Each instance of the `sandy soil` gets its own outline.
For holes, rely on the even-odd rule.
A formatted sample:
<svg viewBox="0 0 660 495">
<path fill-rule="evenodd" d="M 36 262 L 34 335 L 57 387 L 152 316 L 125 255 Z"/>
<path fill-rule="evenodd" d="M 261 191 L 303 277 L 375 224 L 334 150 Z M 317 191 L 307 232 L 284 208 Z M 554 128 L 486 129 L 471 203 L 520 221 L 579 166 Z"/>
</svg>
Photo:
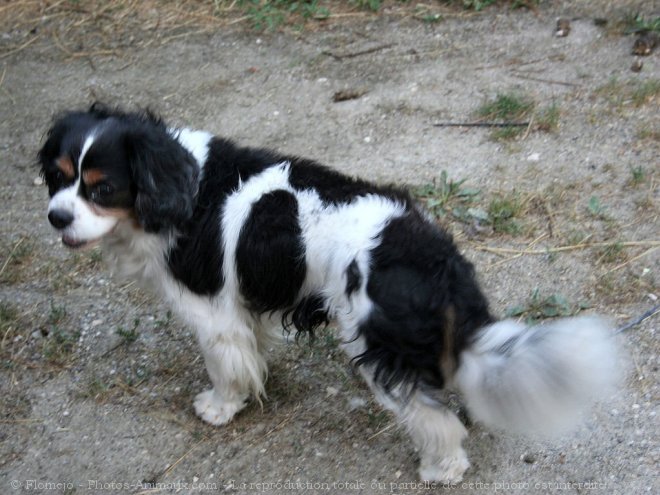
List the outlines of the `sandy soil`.
<svg viewBox="0 0 660 495">
<path fill-rule="evenodd" d="M 291 342 L 273 350 L 267 402 L 251 405 L 226 427 L 214 428 L 195 418 L 191 399 L 208 383 L 193 335 L 159 304 L 126 282 L 112 281 L 98 252 L 71 254 L 62 247 L 45 219 L 46 191 L 39 183 L 35 155 L 54 112 L 87 106 L 95 98 L 125 106 L 151 106 L 173 123 L 209 130 L 246 143 L 312 157 L 348 173 L 380 181 L 419 185 L 439 180 L 442 171 L 480 193 L 471 207 L 485 211 L 495 195 L 524 197 L 517 236 L 447 216 L 442 218 L 467 256 L 475 262 L 496 314 L 514 305 L 528 304 L 535 288 L 543 295 L 561 294 L 574 309 L 583 303 L 619 325 L 657 305 L 658 251 L 659 66 L 657 53 L 645 58 L 642 72 L 631 72 L 633 36 L 620 36 L 594 24 L 593 18 L 611 15 L 610 2 L 558 2 L 534 12 L 491 9 L 485 15 L 454 15 L 432 25 L 410 18 L 383 16 L 332 24 L 299 34 L 256 34 L 236 27 L 108 57 L 70 58 L 56 47 L 38 43 L 0 59 L 0 146 L 2 153 L 0 196 L 7 212 L 0 217 L 2 329 L 0 436 L 0 493 L 198 493 L 213 489 L 235 493 L 427 493 L 449 491 L 484 493 L 658 493 L 658 316 L 622 333 L 620 346 L 631 362 L 620 392 L 604 400 L 569 436 L 548 440 L 518 438 L 472 425 L 466 445 L 472 464 L 463 483 L 451 488 L 417 484 L 417 457 L 407 437 L 373 401 L 340 352 L 331 329 L 310 345 Z M 541 108 L 555 105 L 559 110 L 558 128 L 547 133 L 533 128 L 511 141 L 492 140 L 490 129 L 432 126 L 437 122 L 472 121 L 477 108 L 500 92 L 525 94 Z M 570 35 L 562 39 L 552 36 L 558 15 L 572 18 Z M 333 94 L 343 89 L 365 93 L 356 99 L 334 103 Z M 658 16 L 657 2 L 625 3 L 632 12 L 637 5 Z M 586 243 L 616 242 L 614 246 L 579 247 Z M 515 253 L 531 246 L 537 254 Z"/>
</svg>

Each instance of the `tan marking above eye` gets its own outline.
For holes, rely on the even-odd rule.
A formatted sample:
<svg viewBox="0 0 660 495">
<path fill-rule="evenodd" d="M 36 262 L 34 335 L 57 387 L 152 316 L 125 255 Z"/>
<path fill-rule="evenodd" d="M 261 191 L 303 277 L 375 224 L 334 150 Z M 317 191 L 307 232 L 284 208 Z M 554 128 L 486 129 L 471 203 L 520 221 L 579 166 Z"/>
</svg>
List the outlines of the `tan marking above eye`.
<svg viewBox="0 0 660 495">
<path fill-rule="evenodd" d="M 82 175 L 84 183 L 88 186 L 93 186 L 104 180 L 106 176 L 101 170 L 97 169 L 88 169 L 84 171 L 83 170 Z"/>
<path fill-rule="evenodd" d="M 59 157 L 55 163 L 58 168 L 67 179 L 73 179 L 75 176 L 75 171 L 73 163 L 68 157 Z"/>
</svg>

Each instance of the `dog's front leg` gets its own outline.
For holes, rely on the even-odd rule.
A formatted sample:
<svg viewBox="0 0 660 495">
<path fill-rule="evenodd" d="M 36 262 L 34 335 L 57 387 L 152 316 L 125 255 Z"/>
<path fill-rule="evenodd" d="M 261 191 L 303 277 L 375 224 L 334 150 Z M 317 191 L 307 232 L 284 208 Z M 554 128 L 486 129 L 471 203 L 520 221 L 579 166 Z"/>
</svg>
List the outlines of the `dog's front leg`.
<svg viewBox="0 0 660 495">
<path fill-rule="evenodd" d="M 264 393 L 264 382 L 267 370 L 265 359 L 259 354 L 254 332 L 244 323 L 233 319 L 231 330 L 226 332 L 203 329 L 198 329 L 198 336 L 208 372 L 213 388 L 198 394 L 193 402 L 197 415 L 210 424 L 219 425 L 229 422 L 245 405 L 251 393 L 258 397 Z"/>
</svg>

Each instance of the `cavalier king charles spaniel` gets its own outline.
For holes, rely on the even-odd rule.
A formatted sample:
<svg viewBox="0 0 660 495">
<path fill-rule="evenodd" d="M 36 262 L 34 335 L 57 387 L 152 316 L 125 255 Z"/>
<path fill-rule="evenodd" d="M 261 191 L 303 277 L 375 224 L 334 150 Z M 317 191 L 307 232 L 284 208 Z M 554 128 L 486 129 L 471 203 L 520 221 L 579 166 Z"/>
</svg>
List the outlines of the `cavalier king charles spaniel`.
<svg viewBox="0 0 660 495">
<path fill-rule="evenodd" d="M 95 103 L 89 110 L 64 113 L 56 117 L 38 157 L 49 192 L 48 219 L 68 248 L 79 249 L 100 243 L 113 269 L 154 289 L 196 333 L 212 386 L 195 397 L 194 410 L 203 420 L 214 425 L 227 424 L 246 404 L 247 398 L 264 396 L 269 343 L 282 328 L 310 334 L 319 326 L 334 322 L 340 332 L 342 347 L 383 406 L 394 413 L 420 453 L 420 478 L 451 483 L 460 481 L 469 464 L 461 443 L 468 432 L 456 415 L 445 406 L 439 392 L 448 386 L 461 393 L 472 417 L 490 426 L 513 430 L 547 432 L 565 426 L 591 399 L 601 397 L 615 377 L 615 349 L 604 321 L 596 317 L 576 317 L 533 326 L 494 318 L 478 285 L 472 265 L 458 251 L 451 238 L 404 189 L 383 186 L 343 175 L 310 160 L 242 146 L 205 132 L 168 126 L 151 112 L 127 112 Z"/>
</svg>

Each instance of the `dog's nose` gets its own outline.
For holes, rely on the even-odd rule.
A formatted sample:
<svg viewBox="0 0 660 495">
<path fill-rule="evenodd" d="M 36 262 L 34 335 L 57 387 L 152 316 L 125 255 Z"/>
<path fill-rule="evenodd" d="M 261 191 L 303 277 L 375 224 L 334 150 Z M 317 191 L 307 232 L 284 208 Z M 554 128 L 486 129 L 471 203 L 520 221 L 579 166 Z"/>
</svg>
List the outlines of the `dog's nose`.
<svg viewBox="0 0 660 495">
<path fill-rule="evenodd" d="M 48 218 L 51 224 L 57 229 L 64 229 L 72 223 L 74 218 L 73 214 L 65 210 L 59 209 L 53 209 L 48 214 Z"/>
</svg>

